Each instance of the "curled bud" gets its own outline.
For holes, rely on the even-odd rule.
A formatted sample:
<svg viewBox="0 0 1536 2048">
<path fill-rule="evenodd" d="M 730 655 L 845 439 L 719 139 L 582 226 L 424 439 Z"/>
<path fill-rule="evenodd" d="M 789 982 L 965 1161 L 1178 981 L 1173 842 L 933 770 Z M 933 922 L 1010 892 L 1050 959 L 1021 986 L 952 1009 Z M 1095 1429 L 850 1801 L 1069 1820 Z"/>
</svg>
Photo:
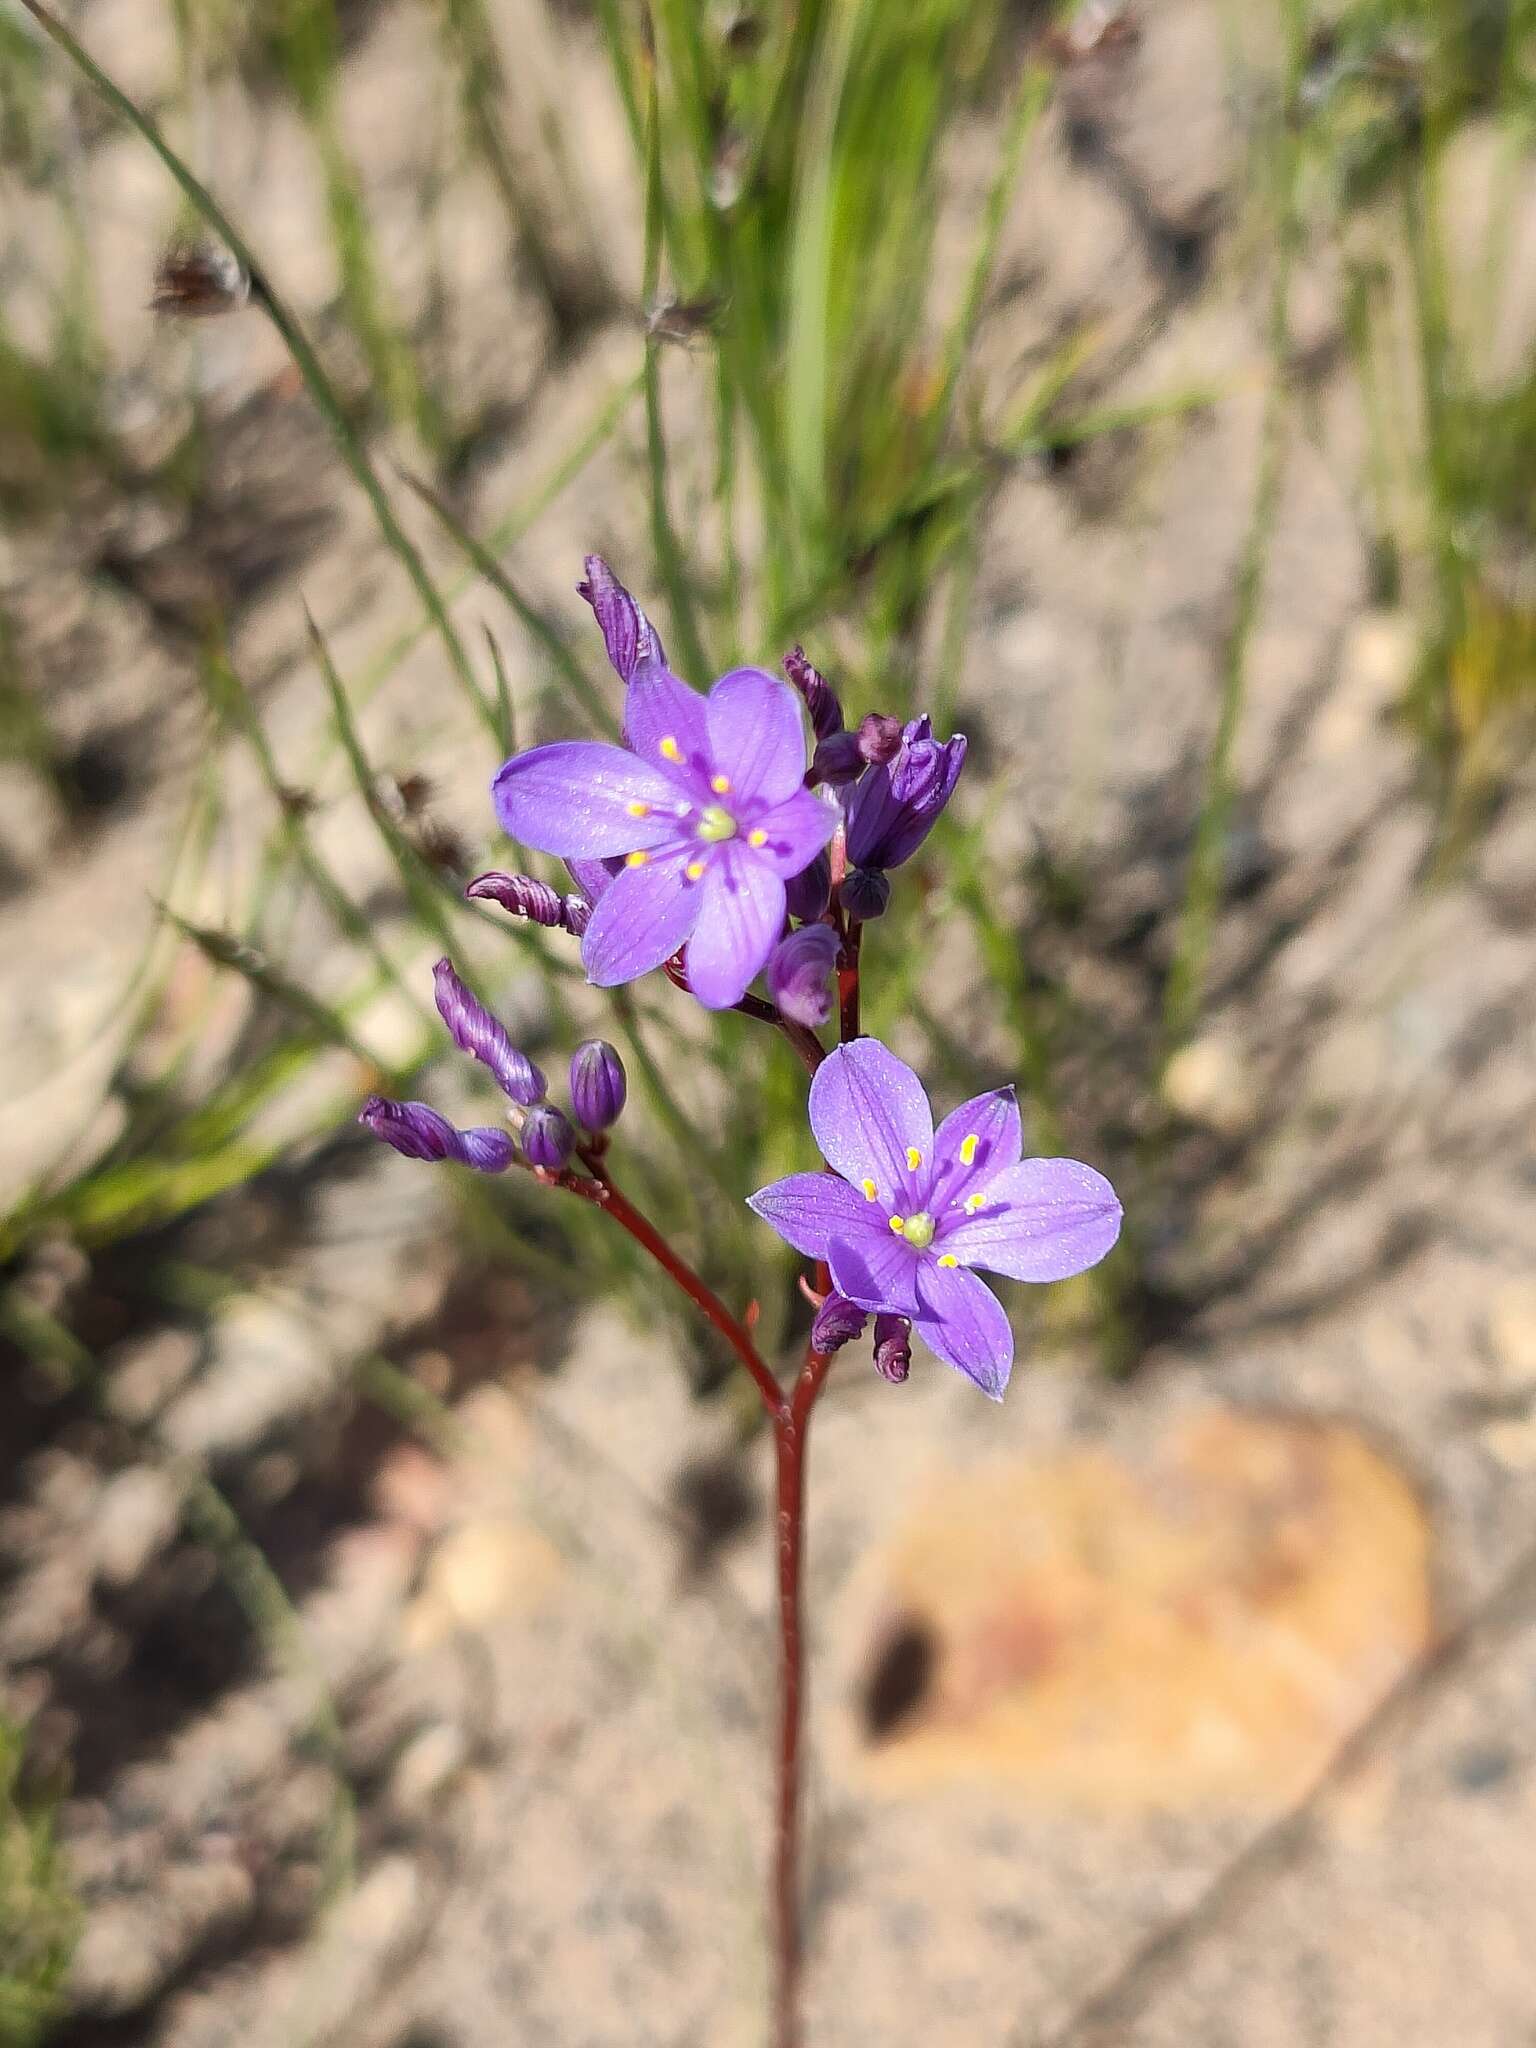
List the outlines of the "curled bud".
<svg viewBox="0 0 1536 2048">
<path fill-rule="evenodd" d="M 838 1350 L 861 1335 L 867 1320 L 867 1312 L 836 1292 L 831 1292 L 819 1309 L 813 1323 L 810 1335 L 810 1349 L 823 1356 Z"/>
<path fill-rule="evenodd" d="M 883 915 L 888 905 L 891 891 L 889 878 L 877 869 L 855 867 L 849 870 L 841 886 L 840 900 L 849 917 L 860 923 L 873 921 Z"/>
<path fill-rule="evenodd" d="M 524 1155 L 532 1166 L 556 1174 L 563 1169 L 575 1148 L 576 1134 L 568 1119 L 560 1110 L 546 1103 L 539 1103 L 530 1109 L 522 1128 L 521 1139 Z"/>
<path fill-rule="evenodd" d="M 906 725 L 900 749 L 888 765 L 878 766 L 865 776 L 848 800 L 847 841 L 849 861 L 857 866 L 889 869 L 901 865 L 917 851 L 949 801 L 964 762 L 968 742 L 963 734 L 941 743 L 933 739 L 929 717 L 925 716 Z"/>
<path fill-rule="evenodd" d="M 786 904 L 789 915 L 804 924 L 813 923 L 823 915 L 829 905 L 831 884 L 831 867 L 829 853 L 824 848 L 806 869 L 786 883 Z"/>
<path fill-rule="evenodd" d="M 814 751 L 807 781 L 824 783 L 836 787 L 856 781 L 867 765 L 859 747 L 859 734 L 839 730 L 818 742 Z"/>
<path fill-rule="evenodd" d="M 543 1074 L 526 1056 L 513 1047 L 503 1026 L 474 998 L 445 957 L 437 962 L 434 971 L 436 1003 L 451 1036 L 462 1051 L 485 1065 L 509 1098 L 526 1108 L 541 1101 L 547 1089 Z"/>
<path fill-rule="evenodd" d="M 468 899 L 494 902 L 511 914 L 550 929 L 560 929 L 579 937 L 583 933 L 592 907 L 585 897 L 572 894 L 562 896 L 547 884 L 526 875 L 510 875 L 493 871 L 477 877 L 467 885 L 464 893 Z"/>
<path fill-rule="evenodd" d="M 810 663 L 801 647 L 797 645 L 783 659 L 783 667 L 791 682 L 804 698 L 816 738 L 823 741 L 842 731 L 844 723 L 842 708 L 836 694 L 817 669 Z"/>
<path fill-rule="evenodd" d="M 894 759 L 900 750 L 903 738 L 903 728 L 900 720 L 886 714 L 870 713 L 861 721 L 857 731 L 859 753 L 865 762 L 874 765 L 886 765 Z"/>
<path fill-rule="evenodd" d="M 572 1055 L 570 1069 L 570 1090 L 572 1107 L 578 1122 L 589 1131 L 604 1131 L 617 1121 L 625 1105 L 627 1094 L 626 1070 L 617 1051 L 608 1041 L 593 1039 L 580 1044 Z"/>
<path fill-rule="evenodd" d="M 767 962 L 766 981 L 773 1000 L 783 1016 L 812 1029 L 819 1028 L 830 1017 L 833 1001 L 832 984 L 840 948 L 839 936 L 825 923 L 805 924 L 778 944 Z"/>
<path fill-rule="evenodd" d="M 578 594 L 591 606 L 603 635 L 611 665 L 626 684 L 639 664 L 649 659 L 665 664 L 664 647 L 647 617 L 602 558 L 594 555 L 584 558 L 585 578 L 576 586 Z"/>
<path fill-rule="evenodd" d="M 881 1377 L 894 1384 L 904 1383 L 909 1376 L 911 1361 L 910 1338 L 910 1324 L 907 1319 L 896 1315 L 882 1314 L 876 1316 L 874 1328 L 874 1363 Z"/>
<path fill-rule="evenodd" d="M 378 1138 L 406 1157 L 433 1161 L 450 1160 L 484 1173 L 501 1173 L 512 1164 L 516 1148 L 508 1132 L 488 1126 L 459 1131 L 430 1106 L 417 1102 L 398 1102 L 372 1095 L 361 1110 L 357 1119 Z"/>
</svg>

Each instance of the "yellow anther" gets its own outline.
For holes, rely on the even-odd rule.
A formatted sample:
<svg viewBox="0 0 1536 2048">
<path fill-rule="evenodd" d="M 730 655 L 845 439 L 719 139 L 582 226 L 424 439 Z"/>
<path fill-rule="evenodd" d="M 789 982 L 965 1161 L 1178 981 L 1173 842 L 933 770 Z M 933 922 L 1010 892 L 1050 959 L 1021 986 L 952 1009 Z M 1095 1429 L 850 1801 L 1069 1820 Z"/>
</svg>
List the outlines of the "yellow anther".
<svg viewBox="0 0 1536 2048">
<path fill-rule="evenodd" d="M 718 794 L 729 793 L 731 786 L 730 778 L 722 774 L 717 774 L 711 778 L 711 789 Z"/>
<path fill-rule="evenodd" d="M 986 1197 L 984 1193 L 978 1192 L 965 1198 L 963 1206 L 967 1213 L 974 1214 L 986 1204 Z"/>
<path fill-rule="evenodd" d="M 646 864 L 649 859 L 649 852 L 638 850 L 626 855 L 626 866 L 636 868 Z"/>
<path fill-rule="evenodd" d="M 910 1170 L 916 1170 L 921 1166 L 922 1155 L 918 1148 L 909 1146 L 906 1150 L 907 1163 Z"/>
<path fill-rule="evenodd" d="M 626 808 L 629 815 L 638 819 L 643 819 L 649 816 L 652 807 L 649 803 L 638 800 L 627 803 Z"/>
<path fill-rule="evenodd" d="M 963 1140 L 959 1150 L 959 1156 L 962 1164 L 969 1167 L 974 1161 L 979 1141 L 979 1135 L 975 1133 L 969 1133 Z"/>
<path fill-rule="evenodd" d="M 660 740 L 658 750 L 664 759 L 675 764 L 681 762 L 682 758 L 681 750 L 675 737 L 668 735 Z"/>
<path fill-rule="evenodd" d="M 940 1267 L 953 1268 L 958 1265 L 957 1257 L 952 1254 L 944 1254 L 939 1256 L 937 1262 Z"/>
<path fill-rule="evenodd" d="M 906 1219 L 892 1214 L 889 1219 L 889 1225 L 893 1233 L 899 1235 L 904 1232 Z"/>
<path fill-rule="evenodd" d="M 694 881 L 701 879 L 705 872 L 705 863 L 701 861 L 693 861 L 686 866 L 685 873 L 688 879 Z"/>
<path fill-rule="evenodd" d="M 749 844 L 756 848 L 767 844 L 768 834 L 766 830 L 760 827 L 752 830 L 748 836 Z"/>
<path fill-rule="evenodd" d="M 877 1197 L 877 1189 L 875 1181 L 867 1176 L 861 1183 L 862 1190 L 867 1200 L 874 1201 Z"/>
</svg>

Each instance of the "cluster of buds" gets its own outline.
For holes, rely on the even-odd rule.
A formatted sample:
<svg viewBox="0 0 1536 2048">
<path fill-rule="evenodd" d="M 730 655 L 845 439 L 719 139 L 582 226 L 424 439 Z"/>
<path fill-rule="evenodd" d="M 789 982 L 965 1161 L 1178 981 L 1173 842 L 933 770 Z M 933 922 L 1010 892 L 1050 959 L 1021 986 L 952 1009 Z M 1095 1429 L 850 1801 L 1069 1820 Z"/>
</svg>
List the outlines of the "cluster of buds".
<svg viewBox="0 0 1536 2048">
<path fill-rule="evenodd" d="M 870 1317 L 865 1309 L 833 1290 L 822 1302 L 813 1321 L 810 1337 L 811 1349 L 826 1356 L 860 1338 Z M 874 1318 L 873 1345 L 874 1364 L 881 1377 L 893 1384 L 904 1383 L 909 1376 L 911 1360 L 911 1324 L 907 1318 L 891 1313 L 877 1313 Z"/>
<path fill-rule="evenodd" d="M 487 1068 L 509 1102 L 518 1137 L 496 1127 L 458 1129 L 428 1104 L 369 1097 L 357 1120 L 403 1156 L 429 1160 L 451 1160 L 483 1173 L 500 1174 L 517 1162 L 519 1152 L 528 1166 L 550 1175 L 562 1172 L 580 1144 L 597 1145 L 624 1109 L 627 1093 L 626 1075 L 617 1050 L 600 1038 L 582 1042 L 570 1058 L 570 1095 L 573 1118 L 548 1101 L 545 1076 L 513 1043 L 504 1027 L 469 990 L 445 958 L 434 969 L 435 999 L 440 1015 L 458 1049 Z"/>
<path fill-rule="evenodd" d="M 937 742 L 928 715 L 905 723 L 882 713 L 867 714 L 855 729 L 847 729 L 836 692 L 797 645 L 784 660 L 785 671 L 805 700 L 817 742 L 807 781 L 837 789 L 844 809 L 848 869 L 839 896 L 848 917 L 861 924 L 883 915 L 890 898 L 888 871 L 904 864 L 918 851 L 949 801 L 963 766 L 968 742 L 963 734 Z"/>
</svg>

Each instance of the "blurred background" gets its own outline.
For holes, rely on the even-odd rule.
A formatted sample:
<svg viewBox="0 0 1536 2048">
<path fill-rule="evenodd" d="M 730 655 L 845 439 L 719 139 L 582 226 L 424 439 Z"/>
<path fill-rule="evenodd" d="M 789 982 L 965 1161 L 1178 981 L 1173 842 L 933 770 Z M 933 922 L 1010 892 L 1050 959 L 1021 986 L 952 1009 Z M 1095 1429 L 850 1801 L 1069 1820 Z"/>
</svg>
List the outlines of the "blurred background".
<svg viewBox="0 0 1536 2048">
<path fill-rule="evenodd" d="M 925 711 L 972 741 L 960 794 L 865 940 L 866 1023 L 923 1070 L 938 1106 L 1017 1076 L 1033 1147 L 1092 1160 L 1124 1195 L 1126 1238 L 1103 1268 L 1037 1299 L 1009 1288 L 1022 1362 L 1001 1410 L 929 1359 L 891 1388 L 858 1346 L 839 1358 L 812 1446 L 809 2041 L 1033 2048 L 1509 2044 L 1536 2039 L 1536 1152 L 1533 711 L 1536 706 L 1536 9 L 1529 0 L 1083 0 L 78 0 L 62 7 L 84 59 L 0 0 L 0 2043 L 5 2048 L 677 2048 L 760 2042 L 770 1672 L 767 1452 L 723 1354 L 581 1204 L 394 1158 L 352 1123 L 375 1087 L 491 1120 L 431 1009 L 430 963 L 446 951 L 552 1075 L 587 1030 L 620 1044 L 632 1079 L 615 1171 L 784 1362 L 805 1333 L 792 1260 L 740 1197 L 811 1160 L 799 1066 L 748 1019 L 705 1017 L 657 977 L 608 997 L 584 987 L 573 944 L 461 900 L 479 868 L 520 864 L 493 827 L 487 783 L 510 745 L 614 728 L 620 694 L 575 583 L 585 552 L 606 554 L 692 681 L 804 644 L 852 713 Z"/>
</svg>

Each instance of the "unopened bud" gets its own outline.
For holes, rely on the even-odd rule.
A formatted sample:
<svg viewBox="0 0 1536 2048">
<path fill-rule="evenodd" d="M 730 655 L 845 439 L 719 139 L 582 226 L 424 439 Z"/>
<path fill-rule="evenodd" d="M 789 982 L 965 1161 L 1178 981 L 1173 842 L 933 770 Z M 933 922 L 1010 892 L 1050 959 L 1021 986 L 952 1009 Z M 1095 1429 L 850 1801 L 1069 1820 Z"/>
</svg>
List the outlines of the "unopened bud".
<svg viewBox="0 0 1536 2048">
<path fill-rule="evenodd" d="M 876 1316 L 874 1330 L 874 1363 L 881 1377 L 894 1384 L 904 1383 L 909 1376 L 911 1361 L 910 1338 L 910 1324 L 907 1319 L 896 1315 L 882 1314 Z"/>
<path fill-rule="evenodd" d="M 859 752 L 864 762 L 875 765 L 885 765 L 892 761 L 900 750 L 903 742 L 903 723 L 894 717 L 877 713 L 865 715 L 858 728 L 857 739 Z"/>
<path fill-rule="evenodd" d="M 889 903 L 891 888 L 889 877 L 875 869 L 853 868 L 846 875 L 841 886 L 840 900 L 849 917 L 859 922 L 873 921 L 883 915 Z"/>
<path fill-rule="evenodd" d="M 570 1089 L 572 1107 L 578 1122 L 586 1129 L 595 1132 L 605 1130 L 616 1122 L 626 1103 L 627 1083 L 624 1066 L 616 1049 L 603 1039 L 591 1039 L 579 1045 L 571 1056 Z"/>
<path fill-rule="evenodd" d="M 576 1135 L 570 1122 L 560 1110 L 545 1102 L 530 1109 L 522 1127 L 521 1138 L 524 1155 L 532 1166 L 553 1173 L 563 1170 L 575 1147 Z"/>
</svg>

